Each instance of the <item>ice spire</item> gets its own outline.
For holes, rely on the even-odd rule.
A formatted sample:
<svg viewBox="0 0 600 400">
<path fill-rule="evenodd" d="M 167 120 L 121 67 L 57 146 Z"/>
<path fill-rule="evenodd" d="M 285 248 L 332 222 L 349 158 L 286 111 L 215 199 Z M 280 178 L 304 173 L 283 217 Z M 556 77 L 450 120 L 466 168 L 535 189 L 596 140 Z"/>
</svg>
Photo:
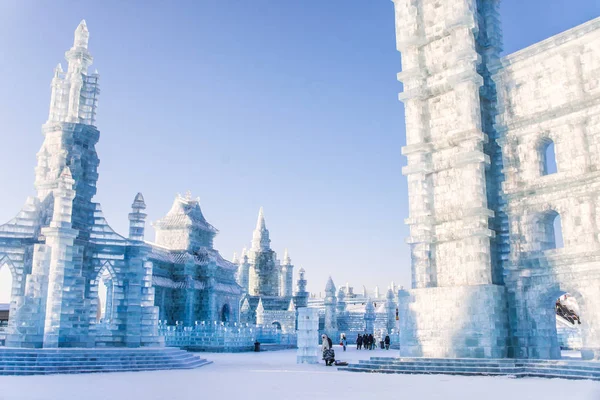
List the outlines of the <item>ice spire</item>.
<svg viewBox="0 0 600 400">
<path fill-rule="evenodd" d="M 130 222 L 129 231 L 129 239 L 139 241 L 144 241 L 145 225 L 145 219 L 147 215 L 144 212 L 146 205 L 142 193 L 137 193 L 132 204 L 132 211 L 128 217 Z"/>
<path fill-rule="evenodd" d="M 83 48 L 87 49 L 88 45 L 89 37 L 89 32 L 85 20 L 82 20 L 78 26 L 75 31 L 74 43 L 73 48 Z"/>
<path fill-rule="evenodd" d="M 290 259 L 287 247 L 284 251 L 283 264 L 286 265 L 291 265 L 291 257 Z"/>
<path fill-rule="evenodd" d="M 260 207 L 256 228 L 253 233 L 252 248 L 253 251 L 259 251 L 270 250 L 270 246 L 269 231 L 267 230 L 264 215 L 263 207 Z"/>
<path fill-rule="evenodd" d="M 288 308 L 287 312 L 288 311 L 295 311 L 296 309 L 294 302 L 294 301 L 293 297 L 291 300 L 290 298 L 290 302 Z"/>
<path fill-rule="evenodd" d="M 240 263 L 239 262 L 237 255 L 237 252 L 234 252 L 233 254 L 232 263 L 236 264 Z"/>
</svg>

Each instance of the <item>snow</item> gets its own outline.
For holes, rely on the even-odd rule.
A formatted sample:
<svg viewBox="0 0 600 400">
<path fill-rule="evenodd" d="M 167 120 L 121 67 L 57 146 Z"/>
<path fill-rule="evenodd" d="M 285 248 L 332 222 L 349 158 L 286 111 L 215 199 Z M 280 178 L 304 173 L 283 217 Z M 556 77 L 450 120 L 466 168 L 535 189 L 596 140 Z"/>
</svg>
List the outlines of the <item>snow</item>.
<svg viewBox="0 0 600 400">
<path fill-rule="evenodd" d="M 296 350 L 271 352 L 227 354 L 203 353 L 198 356 L 212 360 L 213 364 L 194 370 L 185 370 L 121 373 L 16 377 L 0 377 L 0 400 L 106 400 L 169 400 L 173 399 L 186 400 L 218 397 L 224 399 L 240 399 L 249 400 L 275 397 L 286 400 L 307 399 L 314 400 L 325 399 L 363 400 L 376 398 L 431 399 L 451 399 L 470 400 L 474 399 L 503 400 L 510 398 L 517 400 L 538 399 L 546 400 L 572 398 L 580 400 L 600 400 L 600 382 L 534 378 L 516 379 L 504 377 L 459 377 L 439 375 L 402 375 L 370 374 L 342 372 L 333 367 L 325 367 L 322 361 L 319 365 L 296 364 Z M 351 348 L 345 353 L 336 345 L 336 357 L 348 361 L 355 361 L 373 356 L 392 356 L 397 353 L 391 350 L 359 351 Z"/>
</svg>

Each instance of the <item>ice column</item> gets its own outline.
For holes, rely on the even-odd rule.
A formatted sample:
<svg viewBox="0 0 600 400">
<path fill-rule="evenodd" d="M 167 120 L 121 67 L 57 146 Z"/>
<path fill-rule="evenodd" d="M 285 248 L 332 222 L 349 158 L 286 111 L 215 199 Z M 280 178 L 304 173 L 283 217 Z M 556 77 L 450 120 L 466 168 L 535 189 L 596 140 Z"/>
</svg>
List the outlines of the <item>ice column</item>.
<svg viewBox="0 0 600 400">
<path fill-rule="evenodd" d="M 318 329 L 319 323 L 318 308 L 300 308 L 298 319 L 297 342 L 298 347 L 297 354 L 297 363 L 300 364 L 302 363 L 317 364 L 320 358 L 319 345 L 319 333 Z"/>
</svg>

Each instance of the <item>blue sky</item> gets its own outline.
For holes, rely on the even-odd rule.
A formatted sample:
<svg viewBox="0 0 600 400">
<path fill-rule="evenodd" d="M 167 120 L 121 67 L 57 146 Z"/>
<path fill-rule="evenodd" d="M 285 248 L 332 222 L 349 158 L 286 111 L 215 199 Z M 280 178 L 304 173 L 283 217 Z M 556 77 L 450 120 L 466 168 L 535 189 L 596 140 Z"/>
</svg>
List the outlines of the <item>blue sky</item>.
<svg viewBox="0 0 600 400">
<path fill-rule="evenodd" d="M 150 222 L 166 214 L 176 194 L 188 190 L 200 197 L 205 217 L 221 231 L 214 244 L 227 259 L 249 243 L 260 205 L 264 207 L 274 249 L 281 254 L 287 246 L 295 266 L 306 268 L 310 291 L 322 292 L 329 274 L 337 284 L 385 288 L 393 280 L 408 287 L 410 283 L 410 255 L 404 240 L 408 232 L 402 221 L 407 217 L 406 183 L 400 172 L 405 161 L 399 152 L 405 140 L 402 104 L 397 101 L 400 56 L 395 49 L 393 3 L 387 0 L 219 1 L 33 1 L 1 0 L 0 9 L 0 146 L 2 150 L 0 220 L 5 222 L 17 213 L 27 196 L 33 194 L 35 156 L 43 140 L 40 127 L 47 117 L 52 70 L 72 43 L 72 33 L 81 19 L 86 19 L 90 32 L 90 48 L 101 76 L 101 93 L 97 123 L 102 135 L 97 149 L 101 160 L 98 196 L 107 218 L 117 231 L 126 234 L 129 207 L 137 191 L 144 193 Z M 513 52 L 600 15 L 599 0 L 503 0 L 501 7 L 506 53 Z M 147 229 L 147 239 L 153 240 L 153 230 Z"/>
</svg>

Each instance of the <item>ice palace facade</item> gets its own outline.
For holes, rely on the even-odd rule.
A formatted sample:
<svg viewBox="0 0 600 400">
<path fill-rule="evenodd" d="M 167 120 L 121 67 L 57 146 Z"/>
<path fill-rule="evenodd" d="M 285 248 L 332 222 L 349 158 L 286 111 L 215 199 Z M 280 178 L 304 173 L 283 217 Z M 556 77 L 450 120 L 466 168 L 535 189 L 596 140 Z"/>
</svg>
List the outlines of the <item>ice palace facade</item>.
<svg viewBox="0 0 600 400">
<path fill-rule="evenodd" d="M 399 292 L 401 355 L 433 357 L 560 358 L 554 307 L 557 299 L 566 293 L 577 300 L 581 321 L 582 358 L 590 359 L 600 356 L 600 157 L 600 17 L 511 55 L 500 57 L 502 38 L 496 0 L 394 0 L 397 47 L 402 55 L 402 71 L 397 76 L 404 86 L 399 98 L 405 104 L 407 143 L 402 152 L 409 160 L 403 172 L 408 178 L 410 238 L 412 265 L 412 289 Z M 557 172 L 550 170 L 555 155 Z"/>
</svg>

